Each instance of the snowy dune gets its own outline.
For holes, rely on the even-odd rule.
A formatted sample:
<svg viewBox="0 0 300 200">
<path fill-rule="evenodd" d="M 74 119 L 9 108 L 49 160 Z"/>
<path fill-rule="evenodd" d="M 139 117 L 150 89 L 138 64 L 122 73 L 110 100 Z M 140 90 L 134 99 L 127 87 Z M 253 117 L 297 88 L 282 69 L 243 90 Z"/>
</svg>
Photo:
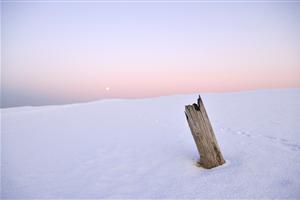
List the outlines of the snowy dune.
<svg viewBox="0 0 300 200">
<path fill-rule="evenodd" d="M 184 115 L 184 106 L 196 101 L 197 95 L 185 95 L 136 100 L 109 100 L 87 103 L 59 106 L 25 107 L 1 109 L 1 166 L 2 198 L 217 198 L 300 198 L 300 89 L 286 89 L 284 90 L 263 90 L 250 92 L 215 94 L 203 94 L 202 97 L 224 157 L 226 161 L 225 165 L 209 170 L 196 167 L 195 163 L 199 156 Z"/>
</svg>

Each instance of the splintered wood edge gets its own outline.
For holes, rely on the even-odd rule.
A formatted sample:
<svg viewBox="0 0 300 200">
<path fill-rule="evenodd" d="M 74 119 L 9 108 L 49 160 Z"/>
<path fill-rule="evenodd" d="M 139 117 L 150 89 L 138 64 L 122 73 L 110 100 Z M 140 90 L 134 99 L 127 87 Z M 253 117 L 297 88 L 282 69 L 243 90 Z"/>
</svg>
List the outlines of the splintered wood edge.
<svg viewBox="0 0 300 200">
<path fill-rule="evenodd" d="M 214 147 L 218 162 L 214 165 L 208 167 L 201 163 L 201 158 L 195 163 L 196 166 L 199 167 L 206 169 L 209 169 L 220 166 L 226 163 L 226 162 L 222 154 L 218 143 L 214 133 L 213 128 L 206 112 L 201 96 L 199 94 L 197 101 L 197 103 L 193 103 L 192 105 L 186 105 L 185 108 L 185 112 L 184 112 L 189 125 L 190 127 L 190 120 L 188 116 L 188 114 L 193 108 L 197 111 L 195 112 L 201 112 L 201 108 L 208 120 L 208 123 L 210 123 L 213 139 L 215 140 L 215 144 Z M 192 135 L 194 135 L 192 130 L 191 129 Z M 200 152 L 200 157 L 201 157 L 201 153 Z"/>
</svg>

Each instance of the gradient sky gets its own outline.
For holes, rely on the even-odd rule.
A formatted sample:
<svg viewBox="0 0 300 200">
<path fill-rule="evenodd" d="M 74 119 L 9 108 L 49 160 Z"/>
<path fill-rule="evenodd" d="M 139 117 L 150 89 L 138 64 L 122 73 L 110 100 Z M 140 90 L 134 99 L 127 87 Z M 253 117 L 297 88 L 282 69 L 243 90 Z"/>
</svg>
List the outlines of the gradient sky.
<svg viewBox="0 0 300 200">
<path fill-rule="evenodd" d="M 1 6 L 1 87 L 2 107 L 21 105 L 39 105 L 85 101 L 107 98 L 135 98 L 199 92 L 219 92 L 274 88 L 300 87 L 300 2 L 186 2 L 95 2 L 64 2 L 2 1 Z"/>
</svg>

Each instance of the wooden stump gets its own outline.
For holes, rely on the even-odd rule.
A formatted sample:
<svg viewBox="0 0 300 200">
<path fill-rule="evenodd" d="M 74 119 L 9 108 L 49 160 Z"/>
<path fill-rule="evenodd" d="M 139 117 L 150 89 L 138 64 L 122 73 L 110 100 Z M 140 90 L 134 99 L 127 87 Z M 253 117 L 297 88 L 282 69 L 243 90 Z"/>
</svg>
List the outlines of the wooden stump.
<svg viewBox="0 0 300 200">
<path fill-rule="evenodd" d="M 200 156 L 200 161 L 197 163 L 201 166 L 208 169 L 221 165 L 225 163 L 225 161 L 222 155 L 218 144 L 215 136 L 210 122 L 202 101 L 199 94 L 198 102 L 197 104 L 189 105 L 185 106 L 185 111 L 186 117 L 194 139 Z"/>
</svg>

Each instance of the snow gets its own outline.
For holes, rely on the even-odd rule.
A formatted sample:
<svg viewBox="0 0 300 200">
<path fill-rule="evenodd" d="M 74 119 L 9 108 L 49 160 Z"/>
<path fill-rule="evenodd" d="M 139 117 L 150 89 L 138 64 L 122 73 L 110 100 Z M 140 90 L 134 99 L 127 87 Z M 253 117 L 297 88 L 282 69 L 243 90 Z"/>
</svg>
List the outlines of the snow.
<svg viewBox="0 0 300 200">
<path fill-rule="evenodd" d="M 197 167 L 195 164 L 199 156 L 184 115 L 184 105 L 190 104 L 196 101 L 197 95 L 182 95 L 136 100 L 106 100 L 94 102 L 59 106 L 21 107 L 1 109 L 1 198 L 300 198 L 300 89 L 278 89 L 235 93 L 201 94 L 226 163 L 219 167 L 209 170 Z"/>
</svg>

